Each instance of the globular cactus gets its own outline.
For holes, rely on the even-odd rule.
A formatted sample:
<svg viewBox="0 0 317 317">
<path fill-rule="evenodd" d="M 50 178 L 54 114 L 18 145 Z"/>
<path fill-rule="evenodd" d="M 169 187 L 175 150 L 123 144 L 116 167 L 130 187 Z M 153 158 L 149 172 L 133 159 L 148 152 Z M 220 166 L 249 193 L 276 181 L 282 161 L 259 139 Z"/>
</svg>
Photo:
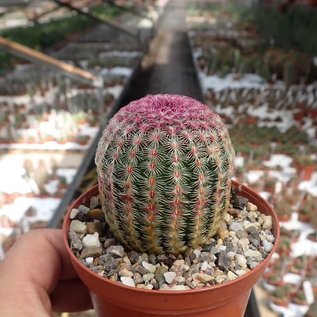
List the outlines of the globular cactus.
<svg viewBox="0 0 317 317">
<path fill-rule="evenodd" d="M 222 217 L 228 206 L 231 192 L 231 180 L 233 169 L 234 152 L 227 129 L 218 115 L 205 105 L 189 97 L 167 95 L 149 95 L 122 108 L 110 121 L 99 142 L 95 160 L 97 168 L 100 197 L 106 220 L 114 236 L 123 244 L 133 250 L 156 254 L 167 252 L 178 254 L 184 252 L 189 246 L 194 248 L 208 242 L 217 231 Z"/>
</svg>

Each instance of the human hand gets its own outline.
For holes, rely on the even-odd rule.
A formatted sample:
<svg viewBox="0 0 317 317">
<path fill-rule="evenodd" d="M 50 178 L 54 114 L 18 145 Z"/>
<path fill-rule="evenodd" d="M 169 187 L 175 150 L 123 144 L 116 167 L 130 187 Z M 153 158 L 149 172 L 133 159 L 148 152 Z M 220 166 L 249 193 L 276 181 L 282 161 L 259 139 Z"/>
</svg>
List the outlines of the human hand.
<svg viewBox="0 0 317 317">
<path fill-rule="evenodd" d="M 88 309 L 92 307 L 89 291 L 79 279 L 73 268 L 68 254 L 64 246 L 62 232 L 61 230 L 53 229 L 36 229 L 21 236 L 10 250 L 2 263 L 0 263 L 0 316 L 11 317 L 38 317 L 51 316 L 54 311 L 58 312 L 67 311 L 79 311 Z"/>
</svg>

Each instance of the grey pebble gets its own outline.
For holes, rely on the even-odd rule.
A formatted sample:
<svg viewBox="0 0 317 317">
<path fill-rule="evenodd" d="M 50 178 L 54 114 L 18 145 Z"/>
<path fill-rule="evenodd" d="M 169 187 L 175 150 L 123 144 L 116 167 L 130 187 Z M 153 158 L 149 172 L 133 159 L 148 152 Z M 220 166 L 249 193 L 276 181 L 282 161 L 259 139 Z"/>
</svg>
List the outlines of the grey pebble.
<svg viewBox="0 0 317 317">
<path fill-rule="evenodd" d="M 116 257 L 122 258 L 124 254 L 124 250 L 123 246 L 119 245 L 112 245 L 114 246 L 110 246 L 107 250 L 107 254 L 108 253 L 113 256 Z"/>
<path fill-rule="evenodd" d="M 223 251 L 219 253 L 218 258 L 217 264 L 220 269 L 224 270 L 228 270 L 229 266 L 230 268 L 231 260 L 229 258 L 227 253 Z"/>
<path fill-rule="evenodd" d="M 154 254 L 150 254 L 149 257 L 149 263 L 152 263 L 150 264 L 156 265 L 157 263 L 157 259 L 155 255 Z"/>
<path fill-rule="evenodd" d="M 165 273 L 169 270 L 164 266 L 160 266 L 156 269 L 155 274 L 155 278 L 157 282 L 161 285 L 161 284 L 165 283 L 165 279 L 164 274 Z"/>
<path fill-rule="evenodd" d="M 103 251 L 101 247 L 93 246 L 89 247 L 87 247 L 83 249 L 80 256 L 81 258 L 92 257 L 96 257 L 101 255 Z"/>
<path fill-rule="evenodd" d="M 104 243 L 104 248 L 107 249 L 111 246 L 116 244 L 116 240 L 113 238 L 109 238 L 105 240 Z"/>
<path fill-rule="evenodd" d="M 238 222 L 234 222 L 230 225 L 229 229 L 232 231 L 238 233 L 236 232 L 243 231 L 243 227 L 242 223 Z"/>
<path fill-rule="evenodd" d="M 89 208 L 88 207 L 84 205 L 80 205 L 78 208 L 80 212 L 84 213 L 85 214 L 91 209 Z"/>
<path fill-rule="evenodd" d="M 92 196 L 90 199 L 90 209 L 92 209 L 96 208 L 99 204 L 99 196 Z"/>
<path fill-rule="evenodd" d="M 69 233 L 69 235 L 70 245 L 73 250 L 81 251 L 83 247 L 81 240 L 78 236 L 75 231 L 70 230 Z"/>
<path fill-rule="evenodd" d="M 240 230 L 236 232 L 237 237 L 240 239 L 246 238 L 248 237 L 248 233 L 244 230 Z"/>
<path fill-rule="evenodd" d="M 142 284 L 143 283 L 143 279 L 140 273 L 137 272 L 133 274 L 133 279 L 136 285 L 138 284 Z"/>
<path fill-rule="evenodd" d="M 258 247 L 260 245 L 261 241 L 260 237 L 258 232 L 254 232 L 250 234 L 249 235 L 249 240 L 251 243 L 252 244 L 256 247 Z"/>
<path fill-rule="evenodd" d="M 238 195 L 234 195 L 233 203 L 233 207 L 237 209 L 243 210 L 247 203 L 248 203 L 248 199 L 244 197 Z"/>
<path fill-rule="evenodd" d="M 139 264 L 134 266 L 136 272 L 140 273 L 142 276 L 150 272 L 143 266 Z"/>
<path fill-rule="evenodd" d="M 210 243 L 203 246 L 202 251 L 206 252 L 210 252 L 212 249 L 213 248 L 216 246 L 216 242 L 214 241 Z"/>
<path fill-rule="evenodd" d="M 138 262 L 139 260 L 139 253 L 135 251 L 130 251 L 128 254 L 128 256 L 132 264 L 134 264 Z"/>
</svg>

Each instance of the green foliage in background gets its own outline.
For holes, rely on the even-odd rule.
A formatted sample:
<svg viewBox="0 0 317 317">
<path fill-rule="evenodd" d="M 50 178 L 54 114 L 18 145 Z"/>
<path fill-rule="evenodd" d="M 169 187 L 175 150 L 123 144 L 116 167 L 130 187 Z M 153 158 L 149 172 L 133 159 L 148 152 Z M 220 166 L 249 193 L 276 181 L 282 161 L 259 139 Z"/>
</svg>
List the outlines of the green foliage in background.
<svg viewBox="0 0 317 317">
<path fill-rule="evenodd" d="M 259 7 L 254 7 L 254 22 L 259 32 L 265 36 L 267 40 L 271 42 L 274 46 L 287 50 L 295 49 L 315 57 L 317 53 L 317 37 L 316 33 L 317 29 L 317 9 L 303 6 L 290 6 L 286 12 L 281 12 L 275 8 L 266 9 Z"/>
<path fill-rule="evenodd" d="M 11 40 L 35 49 L 42 51 L 44 51 L 65 40 L 72 34 L 87 30 L 98 23 L 94 20 L 82 15 L 74 15 L 72 16 L 63 18 L 45 23 L 35 24 L 29 27 L 19 27 L 2 31 L 0 34 L 4 37 Z M 122 12 L 118 9 L 107 5 L 98 5 L 90 10 L 90 12 L 104 19 L 116 16 Z M 3 51 L 0 51 L 0 73 L 12 67 L 15 57 Z"/>
<path fill-rule="evenodd" d="M 256 5 L 249 7 L 239 5 L 231 3 L 225 6 L 223 9 L 226 13 L 231 15 L 236 20 L 245 25 L 249 23 L 254 25 L 259 33 L 264 36 L 267 41 L 268 45 L 286 50 L 297 50 L 312 56 L 316 56 L 317 52 L 317 38 L 316 34 L 317 26 L 317 9 L 312 7 L 296 5 L 292 5 L 284 12 L 278 9 L 278 5 L 274 6 L 266 7 L 260 5 Z"/>
<path fill-rule="evenodd" d="M 317 56 L 317 9 L 311 7 L 299 5 L 290 5 L 286 12 L 282 12 L 279 8 L 280 1 L 274 1 L 272 6 L 257 5 L 247 6 L 239 4 L 235 1 L 223 4 L 206 4 L 202 3 L 192 4 L 188 7 L 188 14 L 193 13 L 202 15 L 209 11 L 221 18 L 219 22 L 229 15 L 232 20 L 238 22 L 240 27 L 255 26 L 258 32 L 266 39 L 267 45 L 286 50 L 297 50 L 312 56 Z M 265 49 L 268 47 L 262 47 Z"/>
<path fill-rule="evenodd" d="M 240 153 L 247 157 L 252 149 L 255 159 L 257 158 L 264 159 L 262 158 L 270 152 L 271 142 L 276 142 L 276 147 L 275 149 L 276 153 L 283 153 L 291 156 L 297 161 L 302 162 L 303 159 L 307 160 L 306 156 L 299 152 L 298 147 L 301 144 L 306 144 L 307 155 L 316 152 L 316 146 L 309 145 L 309 141 L 307 135 L 303 132 L 299 131 L 299 129 L 295 127 L 290 128 L 284 133 L 280 132 L 277 128 L 265 127 L 259 127 L 255 125 L 249 126 L 240 125 L 229 128 L 233 145 L 236 150 L 236 153 Z"/>
</svg>

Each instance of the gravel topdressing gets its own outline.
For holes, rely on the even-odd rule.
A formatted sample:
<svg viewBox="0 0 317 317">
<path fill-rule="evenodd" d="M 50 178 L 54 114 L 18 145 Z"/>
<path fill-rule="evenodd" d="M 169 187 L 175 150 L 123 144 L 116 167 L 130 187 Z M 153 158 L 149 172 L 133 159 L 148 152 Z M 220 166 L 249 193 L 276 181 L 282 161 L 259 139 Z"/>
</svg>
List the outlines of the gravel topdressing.
<svg viewBox="0 0 317 317">
<path fill-rule="evenodd" d="M 189 248 L 185 254 L 177 256 L 170 254 L 157 255 L 142 253 L 126 249 L 114 238 L 105 221 L 99 202 L 99 196 L 92 196 L 88 205 L 81 205 L 77 208 L 71 210 L 70 215 L 71 221 L 69 229 L 69 244 L 76 257 L 86 266 L 99 275 L 111 280 L 128 286 L 146 289 L 161 290 L 187 290 L 201 288 L 233 280 L 255 268 L 258 264 L 266 258 L 272 249 L 275 240 L 272 230 L 272 217 L 261 214 L 256 206 L 243 197 L 236 195 L 233 191 L 230 207 L 224 218 L 218 233 L 210 242 L 202 247 L 194 249 Z"/>
</svg>

